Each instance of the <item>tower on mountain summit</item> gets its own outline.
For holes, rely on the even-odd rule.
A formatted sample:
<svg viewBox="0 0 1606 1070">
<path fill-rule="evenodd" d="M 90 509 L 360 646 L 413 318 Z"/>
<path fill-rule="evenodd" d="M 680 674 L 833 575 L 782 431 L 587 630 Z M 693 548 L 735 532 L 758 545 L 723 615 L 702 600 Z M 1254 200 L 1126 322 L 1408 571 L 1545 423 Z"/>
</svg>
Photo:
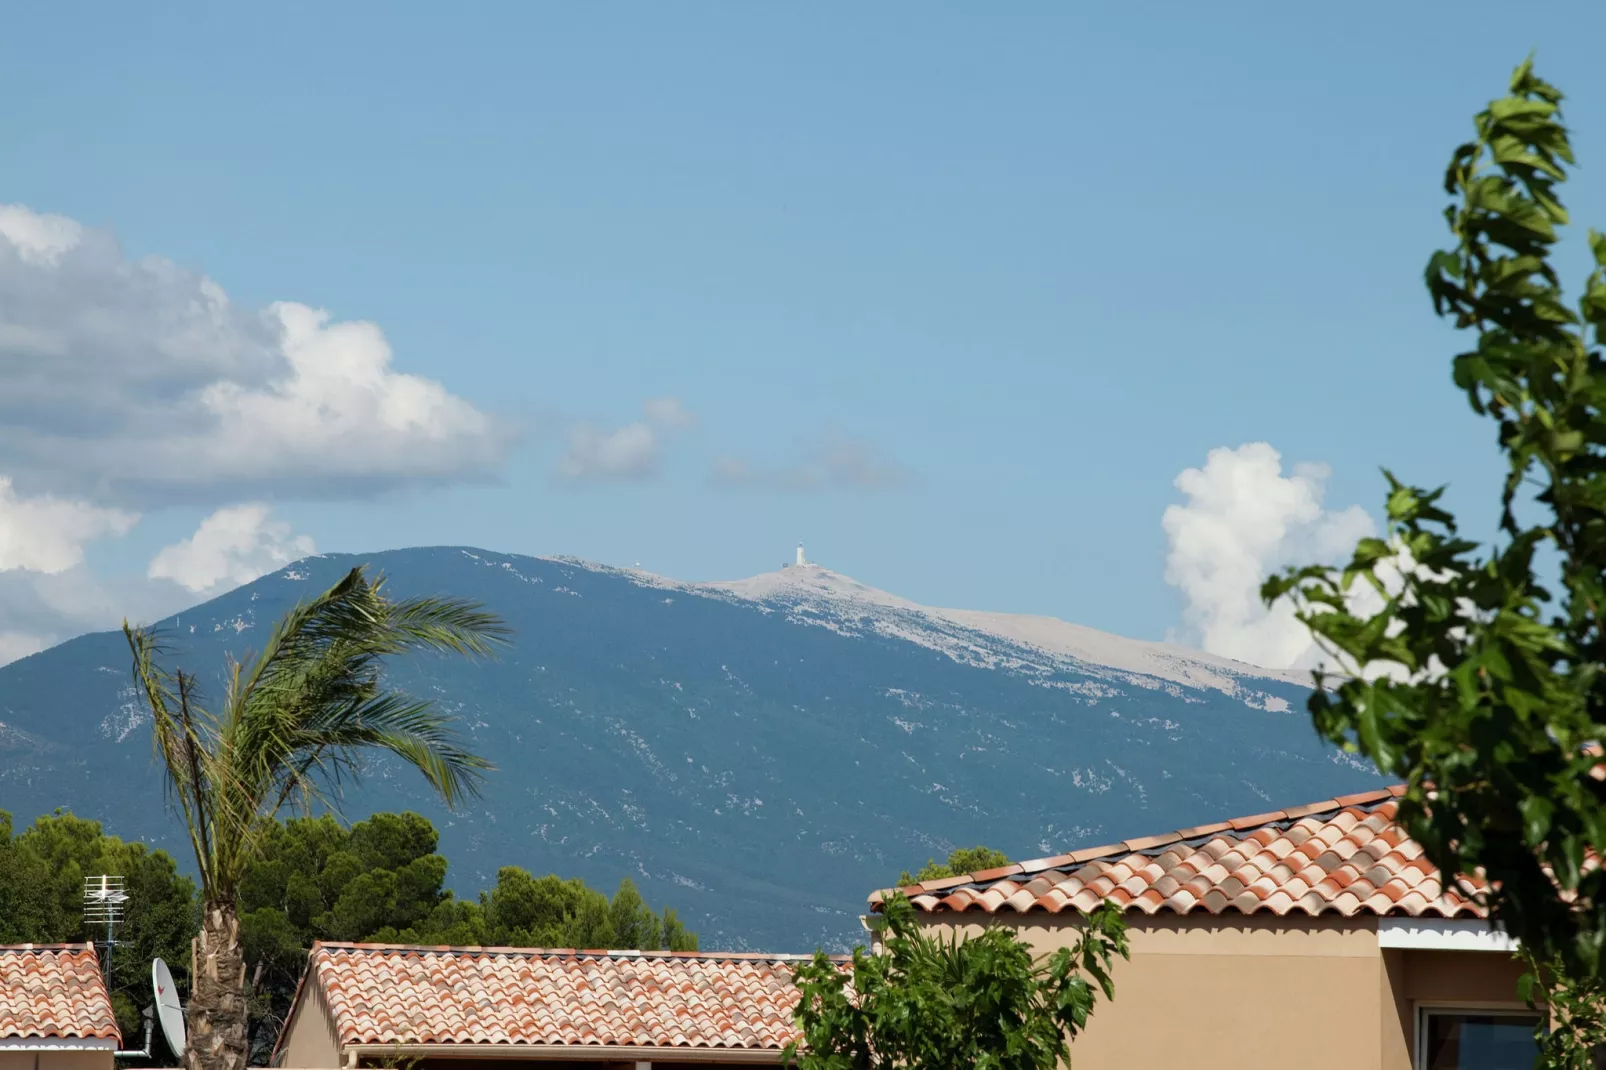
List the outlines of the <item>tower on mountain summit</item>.
<svg viewBox="0 0 1606 1070">
<path fill-rule="evenodd" d="M 796 561 L 795 563 L 797 567 L 802 567 L 807 564 L 805 556 L 803 543 L 800 541 L 797 546 L 796 553 Z"/>
</svg>

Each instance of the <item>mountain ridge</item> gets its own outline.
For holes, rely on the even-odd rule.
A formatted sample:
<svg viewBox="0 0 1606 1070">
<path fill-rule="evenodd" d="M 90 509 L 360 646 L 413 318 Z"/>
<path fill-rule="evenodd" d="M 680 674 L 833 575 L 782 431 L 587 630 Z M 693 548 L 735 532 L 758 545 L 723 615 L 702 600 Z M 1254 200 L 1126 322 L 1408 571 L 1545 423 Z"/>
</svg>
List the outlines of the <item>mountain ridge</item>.
<svg viewBox="0 0 1606 1070">
<path fill-rule="evenodd" d="M 387 573 L 396 594 L 447 593 L 482 601 L 516 628 L 512 650 L 481 666 L 425 657 L 389 669 L 398 685 L 435 698 L 458 716 L 469 744 L 499 765 L 475 807 L 447 814 L 394 762 L 377 761 L 344 809 L 353 821 L 376 809 L 417 809 L 438 822 L 454 888 L 466 892 L 490 884 L 500 864 L 579 877 L 606 889 L 628 874 L 654 903 L 674 905 L 710 948 L 798 950 L 853 941 L 866 894 L 949 847 L 985 842 L 1019 859 L 1374 787 L 1378 776 L 1317 739 L 1300 707 L 1309 690 L 1280 674 L 1044 618 L 924 607 L 815 565 L 702 585 L 568 558 L 536 558 L 459 546 L 308 558 L 161 622 L 180 664 L 208 673 L 249 649 L 259 628 L 360 562 Z M 131 686 L 122 636 L 97 632 L 0 668 L 0 806 L 26 818 L 61 804 L 105 821 L 110 832 L 179 846 L 182 835 L 164 807 L 148 739 L 148 717 Z"/>
<path fill-rule="evenodd" d="M 1234 679 L 1266 679 L 1304 686 L 1311 680 L 1308 671 L 1270 669 L 1177 644 L 1128 638 L 1047 615 L 934 607 L 902 598 L 816 563 L 791 566 L 737 580 L 713 581 L 684 581 L 643 570 L 605 565 L 574 556 L 536 556 L 531 559 L 566 563 L 601 572 L 614 572 L 641 584 L 705 595 L 723 593 L 761 604 L 802 595 L 830 603 L 854 602 L 936 617 L 956 625 L 1041 652 L 1046 658 L 1064 657 L 1084 665 L 1131 672 L 1190 685 L 1200 685 L 1232 693 L 1237 689 Z M 433 547 L 468 553 L 473 548 Z"/>
</svg>

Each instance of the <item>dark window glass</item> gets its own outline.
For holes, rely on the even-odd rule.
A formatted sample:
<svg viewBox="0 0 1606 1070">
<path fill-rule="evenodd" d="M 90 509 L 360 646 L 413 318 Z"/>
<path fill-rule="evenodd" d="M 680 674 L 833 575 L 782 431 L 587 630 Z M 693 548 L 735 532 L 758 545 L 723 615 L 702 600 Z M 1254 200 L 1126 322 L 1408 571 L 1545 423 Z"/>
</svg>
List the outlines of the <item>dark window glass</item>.
<svg viewBox="0 0 1606 1070">
<path fill-rule="evenodd" d="M 1463 1013 L 1427 1012 L 1424 1033 L 1426 1056 L 1422 1070 L 1531 1070 L 1538 1048 L 1535 1032 L 1539 1022 L 1536 1016 Z"/>
</svg>

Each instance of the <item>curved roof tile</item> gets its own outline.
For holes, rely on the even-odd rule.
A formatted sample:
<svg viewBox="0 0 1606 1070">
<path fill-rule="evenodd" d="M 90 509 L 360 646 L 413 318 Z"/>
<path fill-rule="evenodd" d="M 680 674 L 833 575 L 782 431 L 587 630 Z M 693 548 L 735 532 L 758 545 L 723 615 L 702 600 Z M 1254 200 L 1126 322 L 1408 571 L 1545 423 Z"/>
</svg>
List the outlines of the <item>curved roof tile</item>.
<svg viewBox="0 0 1606 1070">
<path fill-rule="evenodd" d="M 120 1042 L 121 1038 L 95 951 L 90 945 L 23 945 L 0 946 L 0 1038 L 108 1038 Z"/>
<path fill-rule="evenodd" d="M 1109 897 L 1141 913 L 1255 913 L 1353 916 L 1359 913 L 1449 917 L 1482 916 L 1482 908 L 1461 888 L 1444 889 L 1437 871 L 1394 819 L 1403 787 L 1395 787 L 1086 850 L 907 888 L 916 907 L 927 912 L 1057 911 L 1066 905 L 1087 906 Z M 886 893 L 871 895 L 871 906 L 878 909 Z"/>
<path fill-rule="evenodd" d="M 801 956 L 428 947 L 320 942 L 314 945 L 303 985 L 316 984 L 328 1004 L 340 1044 L 405 1043 L 551 1044 L 759 1050 L 778 1052 L 798 1034 L 791 1017 L 798 997 L 792 976 Z"/>
</svg>

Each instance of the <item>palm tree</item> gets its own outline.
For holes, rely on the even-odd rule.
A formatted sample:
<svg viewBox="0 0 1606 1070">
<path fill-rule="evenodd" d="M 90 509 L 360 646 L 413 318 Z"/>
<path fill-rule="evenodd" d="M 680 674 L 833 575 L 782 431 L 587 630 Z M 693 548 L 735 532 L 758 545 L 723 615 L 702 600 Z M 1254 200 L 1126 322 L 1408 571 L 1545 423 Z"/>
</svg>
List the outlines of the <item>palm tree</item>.
<svg viewBox="0 0 1606 1070">
<path fill-rule="evenodd" d="M 155 748 L 166 767 L 168 793 L 182 814 L 197 862 L 204 904 L 190 999 L 186 1070 L 241 1070 L 248 1060 L 245 972 L 236 902 L 242 879 L 259 854 L 264 827 L 287 804 L 305 810 L 320 801 L 335 805 L 341 781 L 356 774 L 362 751 L 389 751 L 417 768 L 450 807 L 475 792 L 488 763 L 459 746 L 446 716 L 431 704 L 389 688 L 382 677 L 386 659 L 418 650 L 485 656 L 510 633 L 499 618 L 464 600 L 433 598 L 389 600 L 382 576 L 369 580 L 359 566 L 323 595 L 294 607 L 270 632 L 265 648 L 248 665 L 229 659 L 221 704 L 216 713 L 201 708 L 194 674 L 162 668 L 159 636 L 124 624 L 137 680 L 153 714 Z"/>
</svg>

